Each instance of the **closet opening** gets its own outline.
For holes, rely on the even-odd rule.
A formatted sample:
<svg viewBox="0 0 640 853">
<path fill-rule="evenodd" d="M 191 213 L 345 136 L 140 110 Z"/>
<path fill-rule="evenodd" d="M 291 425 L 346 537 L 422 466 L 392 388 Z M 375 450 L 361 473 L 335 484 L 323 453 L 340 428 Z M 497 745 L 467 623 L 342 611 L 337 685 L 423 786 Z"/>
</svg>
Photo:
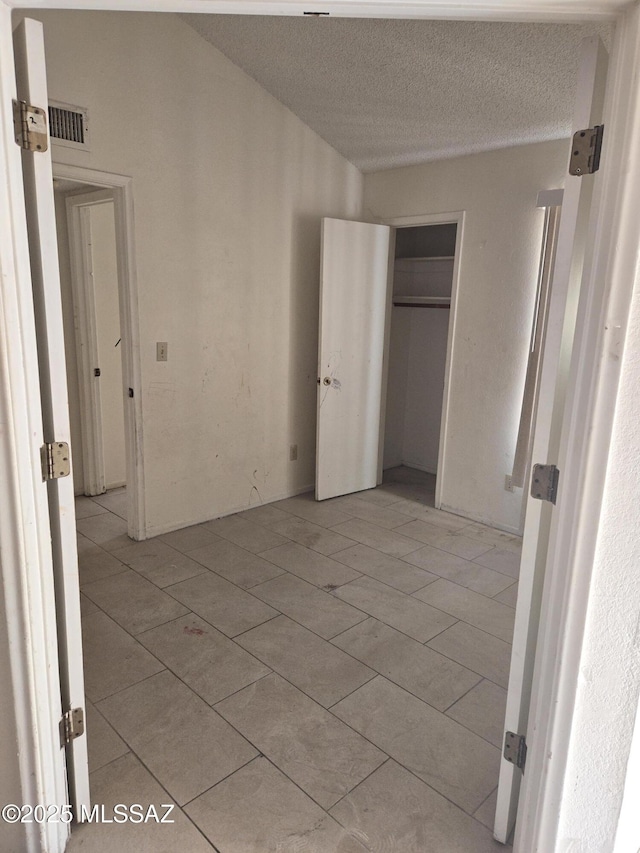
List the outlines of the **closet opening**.
<svg viewBox="0 0 640 853">
<path fill-rule="evenodd" d="M 461 216 L 452 221 L 396 227 L 392 280 L 392 302 L 389 333 L 386 408 L 384 428 L 383 472 L 402 467 L 405 476 L 411 476 L 407 469 L 415 471 L 417 480 L 424 484 L 435 506 L 439 506 L 438 485 L 440 461 L 443 457 L 449 366 L 454 323 L 455 287 L 461 220 Z"/>
</svg>

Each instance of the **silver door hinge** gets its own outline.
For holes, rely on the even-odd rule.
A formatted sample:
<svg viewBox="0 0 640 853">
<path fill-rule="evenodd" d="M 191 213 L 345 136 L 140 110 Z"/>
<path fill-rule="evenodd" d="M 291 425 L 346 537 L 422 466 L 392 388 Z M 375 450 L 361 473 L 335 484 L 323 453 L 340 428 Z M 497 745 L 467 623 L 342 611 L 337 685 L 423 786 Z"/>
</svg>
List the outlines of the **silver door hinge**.
<svg viewBox="0 0 640 853">
<path fill-rule="evenodd" d="M 64 442 L 45 443 L 41 448 L 42 476 L 44 481 L 65 477 L 70 474 L 70 456 L 68 443 Z"/>
<path fill-rule="evenodd" d="M 22 148 L 28 151 L 45 152 L 48 148 L 47 115 L 45 109 L 29 105 L 23 101 L 13 100 L 13 116 L 15 141 Z"/>
<path fill-rule="evenodd" d="M 554 465 L 547 465 L 535 464 L 533 470 L 531 488 L 531 497 L 550 502 L 555 505 L 557 497 L 559 477 L 559 469 Z"/>
<path fill-rule="evenodd" d="M 579 176 L 596 172 L 599 168 L 601 154 L 604 125 L 599 125 L 579 131 L 574 134 L 572 142 L 572 149 L 569 167 L 569 174 Z"/>
<path fill-rule="evenodd" d="M 525 737 L 509 731 L 506 731 L 505 735 L 503 755 L 506 760 L 513 764 L 524 772 L 526 760 L 527 748 Z"/>
<path fill-rule="evenodd" d="M 84 708 L 73 708 L 66 712 L 62 717 L 59 724 L 60 732 L 60 746 L 67 746 L 71 741 L 83 735 L 85 730 L 84 721 Z"/>
</svg>

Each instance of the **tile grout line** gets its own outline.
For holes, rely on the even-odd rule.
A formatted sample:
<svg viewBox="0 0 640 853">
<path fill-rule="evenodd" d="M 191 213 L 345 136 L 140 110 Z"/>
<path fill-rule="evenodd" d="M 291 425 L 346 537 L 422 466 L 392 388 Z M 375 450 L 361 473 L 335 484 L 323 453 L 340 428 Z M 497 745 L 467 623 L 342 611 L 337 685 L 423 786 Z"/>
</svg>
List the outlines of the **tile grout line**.
<svg viewBox="0 0 640 853">
<path fill-rule="evenodd" d="M 339 819 L 331 815 L 330 811 L 338 806 L 345 798 L 350 796 L 356 792 L 358 788 L 368 780 L 372 776 L 380 770 L 390 761 L 396 761 L 390 757 L 392 756 L 387 755 L 386 759 L 369 773 L 351 789 L 347 792 L 335 803 L 327 810 L 327 814 L 339 823 L 343 828 L 348 829 L 339 820 Z M 400 766 L 404 766 L 397 762 L 395 762 Z"/>
<path fill-rule="evenodd" d="M 510 578 L 514 583 L 518 582 L 519 578 L 513 578 L 513 576 L 499 570 L 481 564 L 476 562 L 476 558 L 470 560 L 464 557 L 462 557 L 452 552 L 439 548 L 436 546 L 430 545 L 424 542 L 422 547 L 427 547 L 432 548 L 450 556 L 456 557 L 469 563 L 477 567 L 486 569 L 502 576 Z M 404 559 L 406 556 L 410 556 L 417 552 L 414 551 L 402 557 L 398 558 L 409 565 L 415 565 Z M 427 569 L 422 569 L 425 571 L 430 571 Z M 501 590 L 498 594 L 505 590 Z M 455 583 L 455 580 L 450 582 Z M 483 554 L 478 556 L 484 556 Z M 483 595 L 483 593 L 477 593 Z M 484 553 L 489 553 L 488 551 Z M 420 566 L 416 568 L 421 568 Z M 462 588 L 467 588 L 466 586 Z M 484 597 L 489 597 L 488 595 Z M 508 585 L 511 586 L 512 584 Z"/>
<path fill-rule="evenodd" d="M 516 583 L 518 582 L 519 578 L 515 578 L 502 572 L 463 558 L 449 552 L 441 551 L 451 557 L 455 557 L 468 563 L 475 568 L 480 568 L 505 578 L 509 578 L 512 582 L 495 594 L 500 595 Z M 492 600 L 495 600 L 495 596 L 490 596 L 469 586 L 465 586 L 457 581 L 443 575 L 439 575 L 432 569 L 424 569 L 402 558 L 399 558 L 404 562 L 413 567 L 432 574 L 436 574 L 436 579 L 443 579 L 476 593 Z M 415 595 L 423 589 L 419 589 L 409 594 Z M 434 550 L 440 550 L 433 547 L 435 546 L 424 546 L 434 548 Z M 427 583 L 424 588 L 429 585 Z M 412 556 L 410 554 L 405 556 Z M 415 554 L 417 552 L 411 552 Z"/>
<path fill-rule="evenodd" d="M 251 744 L 258 754 L 249 759 L 212 785 L 197 794 L 189 800 L 182 804 L 179 808 L 183 809 L 194 803 L 194 801 L 205 795 L 222 783 L 229 779 L 238 772 L 260 758 L 265 756 L 252 742 Z"/>
<path fill-rule="evenodd" d="M 474 808 L 474 812 L 468 812 L 464 808 L 454 801 L 444 793 L 428 783 L 423 779 L 415 772 L 408 766 L 402 763 L 401 761 L 386 753 L 378 746 L 367 738 L 361 733 L 357 732 L 357 730 L 353 729 L 358 734 L 370 743 L 380 751 L 384 754 L 388 755 L 388 759 L 390 759 L 393 761 L 417 779 L 423 784 L 430 788 L 431 790 L 435 791 L 438 795 L 446 800 L 453 806 L 467 816 L 473 818 L 474 813 L 486 800 L 487 798 L 486 796 L 478 806 Z M 494 787 L 491 792 L 495 791 Z M 384 676 L 380 676 L 378 677 L 384 678 Z M 380 767 L 383 765 L 381 763 Z M 387 762 L 385 761 L 383 764 Z M 380 768 L 378 767 L 376 770 Z"/>
<path fill-rule="evenodd" d="M 478 672 L 467 665 L 462 663 L 449 655 L 442 652 L 437 649 L 432 649 L 433 651 L 437 651 L 445 657 L 450 660 L 463 666 L 470 671 L 482 678 L 488 681 L 496 686 L 506 690 L 507 688 L 495 681 L 489 677 Z M 430 641 L 424 644 L 429 648 L 428 644 Z M 487 636 L 493 636 L 492 634 Z M 462 624 L 467 624 L 466 622 Z M 473 625 L 469 627 L 474 627 Z M 450 626 L 453 627 L 455 626 Z M 447 630 L 449 629 L 444 629 Z M 496 639 L 498 638 L 493 638 Z"/>
<path fill-rule="evenodd" d="M 163 668 L 157 672 L 152 673 L 139 680 L 125 686 L 97 700 L 87 697 L 98 711 L 98 704 L 114 697 L 133 687 L 137 686 L 164 672 L 171 672 L 165 665 L 158 661 Z M 122 737 L 118 729 L 105 717 L 105 718 L 118 734 Z M 87 696 L 86 691 L 84 696 Z M 104 716 L 100 710 L 101 715 Z"/>
<path fill-rule="evenodd" d="M 386 757 L 372 772 L 374 772 L 391 757 L 382 749 L 372 741 L 365 735 L 359 732 L 348 723 L 340 718 L 332 712 L 331 708 L 326 708 L 319 703 L 315 700 L 310 697 L 299 688 L 278 673 L 273 672 L 272 674 L 277 676 L 286 682 L 292 687 L 296 690 L 301 693 L 312 702 L 320 707 L 320 709 L 331 715 L 333 719 L 350 730 L 354 734 L 366 742 L 380 753 Z M 275 760 L 270 758 L 266 753 L 252 741 L 238 729 L 232 724 L 219 712 L 218 712 L 221 717 L 230 725 L 257 750 L 272 763 L 275 764 L 273 765 L 288 778 L 290 778 L 286 772 L 276 764 Z M 307 796 L 311 798 L 315 802 L 322 808 L 325 808 L 321 804 L 316 801 L 308 792 L 305 792 Z M 385 677 L 376 673 L 366 684 L 378 677 L 383 678 Z M 332 706 L 333 708 L 337 704 L 343 700 L 340 700 Z M 295 781 L 291 779 L 291 781 L 299 787 L 300 787 Z M 226 700 L 220 700 L 220 704 Z M 360 785 L 360 782 L 356 783 Z M 333 808 L 333 806 L 330 807 Z"/>
<path fill-rule="evenodd" d="M 208 703 L 187 684 L 177 675 L 167 668 L 162 671 L 165 672 L 170 672 L 179 681 L 192 693 L 201 701 L 205 703 L 209 709 L 213 712 L 227 725 L 235 732 L 259 754 L 254 756 L 242 765 L 241 766 L 245 766 L 252 761 L 259 757 L 263 755 L 262 750 L 247 737 L 235 726 L 216 710 L 215 706 Z M 128 747 L 130 752 L 134 755 L 151 775 L 163 788 L 171 798 L 175 801 L 174 797 L 170 793 L 165 786 L 146 764 L 136 750 L 132 745 L 120 731 L 105 717 L 106 723 L 109 723 L 116 733 Z M 147 680 L 162 673 L 154 673 L 153 675 L 149 676 L 141 681 L 127 687 L 110 696 L 104 698 L 106 699 L 123 692 L 131 687 L 137 686 Z M 234 695 L 247 687 L 252 685 L 274 673 L 270 672 L 248 685 L 244 687 L 230 695 Z M 226 776 L 223 778 L 227 778 L 237 771 L 241 767 L 238 767 Z M 199 796 L 205 792 L 202 792 L 187 802 L 191 802 Z M 182 811 L 182 805 L 178 804 L 177 805 Z M 93 703 L 97 710 L 97 703 Z M 217 704 L 225 700 L 221 699 Z M 221 779 L 216 785 L 223 780 Z M 210 787 L 208 790 L 212 787 L 215 787 L 215 785 Z M 101 711 L 101 716 L 104 716 Z M 189 804 L 187 803 L 183 805 Z"/>
<path fill-rule="evenodd" d="M 146 646 L 138 640 L 141 646 L 164 667 L 164 670 L 171 672 L 181 683 L 208 705 L 208 707 L 213 708 L 216 703 L 222 701 L 227 698 L 256 683 L 274 672 L 274 670 L 250 652 L 238 644 L 235 644 L 237 648 L 246 654 L 260 664 L 267 667 L 270 671 L 256 678 L 224 697 L 218 700 L 217 699 L 215 704 L 210 702 L 203 696 L 191 685 L 175 670 L 170 666 L 166 664 Z M 186 618 L 189 616 L 195 616 L 231 643 L 234 643 L 234 639 L 229 637 L 203 618 L 191 610 L 189 613 L 171 620 L 172 622 L 176 622 Z M 142 633 L 149 633 L 152 631 L 156 630 L 154 627 Z M 164 625 L 171 623 L 163 623 L 165 624 L 157 627 L 164 627 Z M 132 686 L 142 682 L 135 682 Z M 135 641 L 138 637 L 132 636 Z"/>
<path fill-rule="evenodd" d="M 278 608 L 272 608 L 277 611 L 277 615 L 269 618 L 264 621 L 259 623 L 256 625 L 246 629 L 228 638 L 232 642 L 236 642 L 236 639 L 256 629 L 256 628 L 260 628 L 279 618 L 284 615 L 286 615 L 276 609 Z M 237 643 L 238 647 L 246 651 L 239 643 Z M 216 630 L 220 631 L 221 630 L 212 626 Z M 206 622 L 208 620 L 202 620 Z M 203 618 L 202 616 L 198 618 Z M 210 622 L 206 624 L 211 624 Z M 224 633 L 225 632 L 219 632 Z"/>
<path fill-rule="evenodd" d="M 128 743 L 130 752 L 141 765 L 171 800 L 179 811 L 185 818 L 196 830 L 215 853 L 222 853 L 207 837 L 200 828 L 183 809 L 183 805 L 179 804 L 175 798 L 168 790 L 158 777 L 154 774 L 141 757 Z M 105 767 L 109 766 L 119 759 L 117 758 L 103 766 Z M 123 756 L 119 756 L 121 759 Z"/>
<path fill-rule="evenodd" d="M 448 711 L 461 701 L 470 693 L 474 690 L 481 684 L 484 679 L 481 677 L 480 681 L 476 682 L 472 687 L 467 690 L 459 697 L 446 708 L 441 712 L 446 716 L 448 716 Z M 457 722 L 461 725 L 466 728 L 470 731 L 473 731 L 469 727 L 464 725 L 464 723 L 461 723 L 457 720 L 454 721 Z M 450 717 L 449 717 L 449 719 L 455 719 Z M 477 736 L 482 737 L 481 734 Z M 485 740 L 487 738 L 482 738 Z"/>
<path fill-rule="evenodd" d="M 482 674 L 478 673 L 461 663 L 450 658 L 434 649 L 429 648 L 429 651 L 433 652 L 450 661 L 464 670 L 478 677 L 479 680 L 450 704 L 446 709 L 442 710 L 432 704 L 422 697 L 417 695 L 407 687 L 398 683 L 389 675 L 381 672 L 371 665 L 354 656 L 348 651 L 334 644 L 333 641 L 334 640 L 356 627 L 364 623 L 361 622 L 346 629 L 330 639 L 324 638 L 312 631 L 313 634 L 320 639 L 331 644 L 337 651 L 341 652 L 350 658 L 355 662 L 369 669 L 373 674 L 372 676 L 339 699 L 337 699 L 331 706 L 326 706 L 312 696 L 302 687 L 294 683 L 288 676 L 273 668 L 272 664 L 269 663 L 258 657 L 256 653 L 248 651 L 245 647 L 238 644 L 240 649 L 247 652 L 257 659 L 262 664 L 272 669 L 272 673 L 274 673 L 280 677 L 311 700 L 326 710 L 331 711 L 332 708 L 340 702 L 347 698 L 378 676 L 385 678 L 395 685 L 409 694 L 419 701 L 423 703 L 437 712 L 443 714 L 471 690 L 478 686 L 478 685 L 483 679 L 489 681 L 491 680 L 486 678 Z M 426 647 L 427 644 L 414 640 L 419 646 Z M 296 623 L 305 630 L 311 630 L 306 628 L 306 626 Z M 403 633 L 403 635 L 410 640 L 414 639 Z M 268 624 L 268 621 L 255 627 L 260 628 L 263 624 Z M 256 683 L 263 678 L 262 677 L 260 678 L 251 683 Z M 376 617 L 370 616 L 369 619 L 376 619 Z M 281 614 L 286 618 L 290 618 L 285 614 Z M 398 630 L 390 626 L 386 626 L 394 630 Z M 245 688 L 240 688 L 236 693 Z M 383 624 L 382 620 L 375 620 L 380 622 Z M 253 629 L 248 629 L 248 631 L 255 630 Z M 220 702 L 225 701 L 222 698 Z M 295 622 L 292 618 L 291 622 Z M 494 685 L 499 687 L 501 685 Z M 402 633 L 400 630 L 398 633 Z"/>
<path fill-rule="evenodd" d="M 432 710 L 446 717 L 450 721 L 458 724 L 486 742 L 495 747 L 495 745 L 468 727 L 453 718 L 448 716 L 447 711 L 482 682 L 483 677 L 476 673 L 471 673 L 478 676 L 479 680 L 456 699 L 446 709 L 442 710 L 423 698 L 417 695 L 411 690 L 395 681 L 390 675 L 382 673 L 370 666 L 369 667 L 374 672 L 374 676 L 361 685 L 355 688 L 343 698 L 338 700 L 326 709 L 330 711 L 342 701 L 347 699 L 360 689 L 370 683 L 375 677 L 379 677 L 383 678 Z M 382 749 L 378 745 L 377 749 Z"/>
</svg>

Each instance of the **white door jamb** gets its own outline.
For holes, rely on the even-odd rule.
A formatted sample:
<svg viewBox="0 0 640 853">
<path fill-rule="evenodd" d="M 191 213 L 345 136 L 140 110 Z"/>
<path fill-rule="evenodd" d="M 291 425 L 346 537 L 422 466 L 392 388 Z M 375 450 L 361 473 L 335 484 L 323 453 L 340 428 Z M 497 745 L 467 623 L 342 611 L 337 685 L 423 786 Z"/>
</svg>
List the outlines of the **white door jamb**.
<svg viewBox="0 0 640 853">
<path fill-rule="evenodd" d="M 139 329 L 138 296 L 135 257 L 133 195 L 132 179 L 127 176 L 62 164 L 53 162 L 53 177 L 108 189 L 113 193 L 120 307 L 120 321 L 122 336 L 123 375 L 126 379 L 125 386 L 134 393 L 125 399 L 125 434 L 127 461 L 127 493 L 129 497 L 128 516 L 128 533 L 132 539 L 141 540 L 146 538 L 146 521 L 144 499 L 144 466 L 141 394 L 140 336 Z"/>
</svg>

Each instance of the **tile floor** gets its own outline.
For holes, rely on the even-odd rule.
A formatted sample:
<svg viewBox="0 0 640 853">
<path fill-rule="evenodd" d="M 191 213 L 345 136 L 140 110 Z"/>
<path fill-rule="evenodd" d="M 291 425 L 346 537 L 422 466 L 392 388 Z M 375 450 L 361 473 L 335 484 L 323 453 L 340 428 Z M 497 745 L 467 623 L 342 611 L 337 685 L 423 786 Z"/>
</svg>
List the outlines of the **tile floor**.
<svg viewBox="0 0 640 853">
<path fill-rule="evenodd" d="M 76 501 L 86 677 L 88 746 L 93 801 L 109 809 L 116 803 L 175 804 L 173 824 L 88 824 L 75 829 L 68 850 L 89 853 L 171 853 L 178 849 L 199 853 L 485 853 L 502 849 L 491 836 L 521 545 L 518 538 L 433 509 L 433 477 L 403 467 L 387 473 L 384 485 L 372 491 L 318 503 L 306 494 L 135 544 L 126 537 L 124 490 Z"/>
</svg>

